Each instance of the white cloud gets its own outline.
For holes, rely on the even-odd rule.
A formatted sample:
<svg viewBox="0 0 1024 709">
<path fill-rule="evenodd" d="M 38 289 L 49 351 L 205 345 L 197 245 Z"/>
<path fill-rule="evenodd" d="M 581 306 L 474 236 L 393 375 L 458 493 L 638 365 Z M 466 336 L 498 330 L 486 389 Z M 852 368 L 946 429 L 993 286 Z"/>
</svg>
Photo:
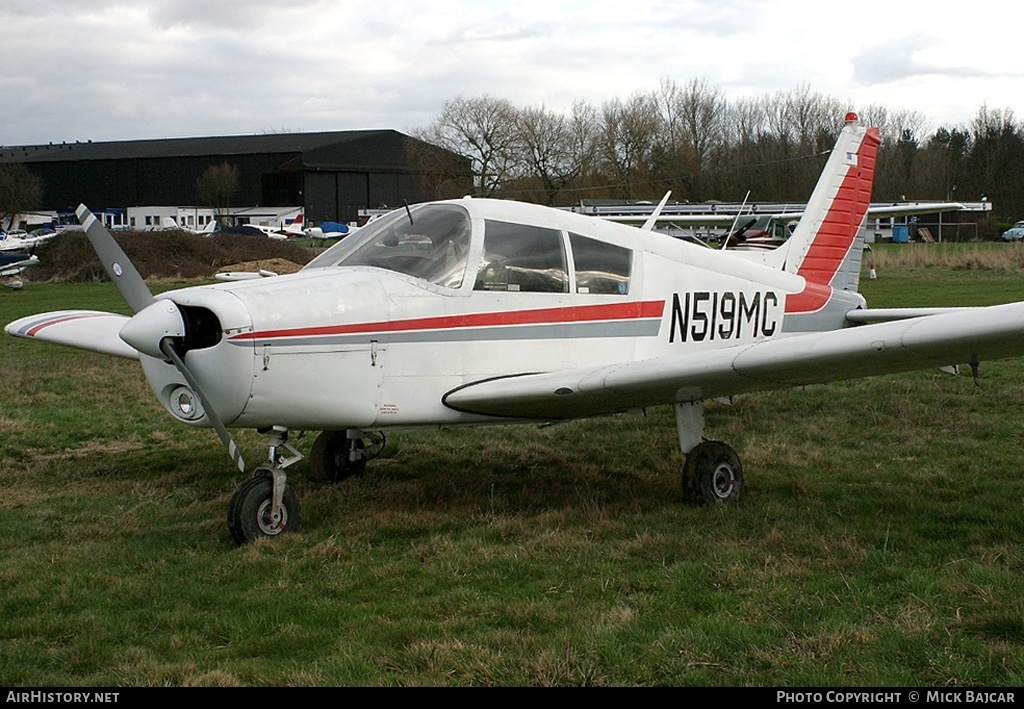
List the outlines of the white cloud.
<svg viewBox="0 0 1024 709">
<path fill-rule="evenodd" d="M 682 82 L 699 77 L 723 88 L 729 98 L 769 94 L 805 85 L 820 93 L 861 104 L 884 104 L 926 112 L 937 124 L 968 121 L 982 103 L 1024 111 L 1017 103 L 1024 93 L 1012 23 L 999 21 L 1000 3 L 982 0 L 952 13 L 920 0 L 897 3 L 868 0 L 825 13 L 820 4 L 795 0 L 639 0 L 483 2 L 456 0 L 423 3 L 388 0 L 365 2 L 251 0 L 226 4 L 190 0 L 7 0 L 0 8 L 0 67 L 0 143 L 11 144 L 81 139 L 109 139 L 289 130 L 380 128 L 406 130 L 425 125 L 448 98 L 486 94 L 563 110 L 580 98 L 595 104 L 654 88 L 665 76 Z"/>
</svg>

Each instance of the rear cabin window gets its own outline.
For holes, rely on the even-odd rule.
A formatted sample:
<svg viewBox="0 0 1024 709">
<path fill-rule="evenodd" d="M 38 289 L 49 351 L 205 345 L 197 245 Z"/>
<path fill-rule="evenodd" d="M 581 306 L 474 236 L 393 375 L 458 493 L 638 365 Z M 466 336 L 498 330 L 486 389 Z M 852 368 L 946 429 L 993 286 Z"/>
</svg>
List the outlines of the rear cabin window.
<svg viewBox="0 0 1024 709">
<path fill-rule="evenodd" d="M 561 231 L 519 224 L 485 220 L 484 251 L 474 290 L 483 291 L 511 291 L 564 293 L 568 292 L 567 266 Z"/>
<path fill-rule="evenodd" d="M 632 261 L 632 254 L 631 250 L 575 234 L 570 233 L 570 241 L 575 264 L 577 293 L 624 295 L 628 293 Z"/>
</svg>

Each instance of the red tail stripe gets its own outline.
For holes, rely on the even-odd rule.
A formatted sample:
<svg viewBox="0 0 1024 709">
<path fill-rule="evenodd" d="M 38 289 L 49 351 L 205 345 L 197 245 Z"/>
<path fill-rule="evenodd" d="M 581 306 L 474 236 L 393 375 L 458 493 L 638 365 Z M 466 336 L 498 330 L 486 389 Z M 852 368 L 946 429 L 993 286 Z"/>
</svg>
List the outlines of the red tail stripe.
<svg viewBox="0 0 1024 709">
<path fill-rule="evenodd" d="M 804 291 L 788 297 L 786 303 L 786 313 L 810 312 L 819 309 L 828 302 L 832 291 L 828 284 L 832 281 L 851 248 L 869 204 L 877 151 L 880 140 L 877 129 L 868 129 L 857 152 L 857 164 L 849 168 L 825 217 L 798 271 L 807 281 Z"/>
</svg>

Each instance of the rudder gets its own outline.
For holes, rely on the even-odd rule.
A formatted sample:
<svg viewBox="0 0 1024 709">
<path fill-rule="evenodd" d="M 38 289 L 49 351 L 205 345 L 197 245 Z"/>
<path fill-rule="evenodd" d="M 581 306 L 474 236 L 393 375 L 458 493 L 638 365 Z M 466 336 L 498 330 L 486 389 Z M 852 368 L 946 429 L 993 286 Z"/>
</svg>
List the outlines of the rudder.
<svg viewBox="0 0 1024 709">
<path fill-rule="evenodd" d="M 878 128 L 866 128 L 859 125 L 855 114 L 848 114 L 846 122 L 805 210 L 787 245 L 780 249 L 781 267 L 804 277 L 806 282 L 804 291 L 787 297 L 786 314 L 810 313 L 821 309 L 830 301 L 833 291 L 857 291 L 864 241 L 861 231 L 870 201 L 877 151 L 880 141 Z"/>
</svg>

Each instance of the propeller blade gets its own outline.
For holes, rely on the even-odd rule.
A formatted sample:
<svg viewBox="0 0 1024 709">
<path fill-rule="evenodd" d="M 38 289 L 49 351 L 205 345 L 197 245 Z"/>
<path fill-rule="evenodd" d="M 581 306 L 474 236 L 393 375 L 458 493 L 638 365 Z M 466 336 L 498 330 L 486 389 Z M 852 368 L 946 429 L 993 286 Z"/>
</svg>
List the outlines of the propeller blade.
<svg viewBox="0 0 1024 709">
<path fill-rule="evenodd" d="M 112 236 L 83 203 L 75 212 L 104 268 L 133 313 L 137 313 L 153 303 L 154 299 L 146 284 L 134 266 Z"/>
<path fill-rule="evenodd" d="M 189 385 L 201 401 L 206 414 L 232 459 L 241 472 L 245 472 L 245 464 L 235 442 L 223 422 L 210 403 L 210 400 L 204 392 L 196 379 L 175 349 L 171 338 L 167 337 L 161 340 L 160 349 L 174 364 Z"/>
<path fill-rule="evenodd" d="M 185 337 L 185 324 L 178 306 L 169 300 L 160 301 L 160 306 L 143 311 L 157 303 L 142 277 L 112 236 L 83 203 L 76 212 L 90 242 L 109 276 L 135 316 L 125 324 L 120 334 L 124 341 L 142 353 L 155 357 L 164 356 L 172 362 L 201 402 L 206 414 L 236 466 L 244 473 L 245 464 L 235 442 L 196 378 L 188 368 L 174 347 L 174 337 Z"/>
</svg>

